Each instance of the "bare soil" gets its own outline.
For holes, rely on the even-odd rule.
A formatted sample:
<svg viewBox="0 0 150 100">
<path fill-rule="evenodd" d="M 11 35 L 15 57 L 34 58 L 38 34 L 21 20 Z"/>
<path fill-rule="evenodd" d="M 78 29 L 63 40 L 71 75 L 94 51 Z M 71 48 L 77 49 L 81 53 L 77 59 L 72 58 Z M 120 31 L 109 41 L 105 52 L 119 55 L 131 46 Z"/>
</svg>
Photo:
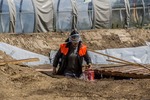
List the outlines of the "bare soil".
<svg viewBox="0 0 150 100">
<path fill-rule="evenodd" d="M 150 79 L 132 79 L 114 80 L 110 78 L 97 80 L 93 81 L 87 81 L 79 79 L 74 79 L 62 77 L 56 77 L 48 76 L 39 72 L 35 71 L 35 68 L 27 66 L 7 64 L 8 65 L 0 66 L 0 99 L 3 100 L 150 100 Z M 140 29 L 136 30 L 135 29 L 129 30 L 118 29 L 114 30 L 102 29 L 104 30 L 96 30 L 80 31 L 83 42 L 89 47 L 87 48 L 95 50 L 99 49 L 99 50 L 111 48 L 134 47 L 146 45 L 145 41 L 150 41 L 150 30 L 144 30 Z M 65 41 L 69 34 L 68 32 L 60 33 L 52 32 L 50 33 L 45 33 L 23 34 L 0 34 L 0 42 L 4 42 L 18 47 L 30 51 L 48 56 L 50 50 L 54 50 L 58 49 L 60 44 Z M 5 52 L 0 51 L 0 62 L 12 60 L 13 58 L 5 54 Z M 48 65 L 49 69 L 53 66 Z M 41 67 L 40 65 L 36 67 Z"/>
</svg>

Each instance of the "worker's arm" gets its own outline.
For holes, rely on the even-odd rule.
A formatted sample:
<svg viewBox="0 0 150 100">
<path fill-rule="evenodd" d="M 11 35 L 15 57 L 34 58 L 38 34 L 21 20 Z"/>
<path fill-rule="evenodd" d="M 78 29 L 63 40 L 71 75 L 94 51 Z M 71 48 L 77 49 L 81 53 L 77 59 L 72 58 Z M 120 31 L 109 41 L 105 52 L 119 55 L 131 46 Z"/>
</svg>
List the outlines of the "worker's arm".
<svg viewBox="0 0 150 100">
<path fill-rule="evenodd" d="M 59 49 L 56 54 L 53 62 L 53 74 L 56 74 L 56 69 L 59 62 L 60 57 L 61 59 L 62 54 L 60 50 L 61 49 Z"/>
<path fill-rule="evenodd" d="M 84 57 L 84 59 L 86 62 L 89 68 L 93 67 L 92 66 L 91 58 L 90 57 L 88 51 L 87 51 Z"/>
</svg>

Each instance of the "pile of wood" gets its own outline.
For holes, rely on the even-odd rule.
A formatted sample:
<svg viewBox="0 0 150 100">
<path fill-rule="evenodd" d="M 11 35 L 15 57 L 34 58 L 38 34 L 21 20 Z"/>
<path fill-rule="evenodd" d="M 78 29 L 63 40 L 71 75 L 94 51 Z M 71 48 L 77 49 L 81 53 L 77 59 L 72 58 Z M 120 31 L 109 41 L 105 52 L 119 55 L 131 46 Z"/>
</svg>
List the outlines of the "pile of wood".
<svg viewBox="0 0 150 100">
<path fill-rule="evenodd" d="M 93 66 L 93 70 L 95 70 L 95 73 L 100 75 L 115 76 L 113 77 L 117 76 L 120 77 L 135 78 L 150 78 L 150 67 L 147 65 L 145 65 L 141 64 L 128 61 L 112 56 L 105 54 L 97 52 L 96 52 L 92 50 L 92 52 L 94 52 L 101 55 L 109 57 L 111 59 L 106 59 L 107 61 L 116 63 L 117 64 L 113 64 L 108 66 L 109 65 L 105 66 L 104 65 L 102 66 Z"/>
</svg>

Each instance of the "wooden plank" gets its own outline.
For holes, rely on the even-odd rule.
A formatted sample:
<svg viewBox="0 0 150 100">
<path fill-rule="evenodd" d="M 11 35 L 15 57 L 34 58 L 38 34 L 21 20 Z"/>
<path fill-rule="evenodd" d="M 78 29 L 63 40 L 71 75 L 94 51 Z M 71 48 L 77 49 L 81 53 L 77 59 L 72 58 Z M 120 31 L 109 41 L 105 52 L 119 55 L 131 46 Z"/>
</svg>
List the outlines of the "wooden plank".
<svg viewBox="0 0 150 100">
<path fill-rule="evenodd" d="M 44 71 L 49 72 L 54 70 L 52 69 L 34 69 L 37 71 Z"/>
<path fill-rule="evenodd" d="M 106 59 L 106 61 L 113 62 L 121 64 L 129 64 L 129 63 L 117 61 L 108 59 Z"/>
<path fill-rule="evenodd" d="M 30 58 L 28 59 L 16 60 L 8 61 L 0 62 L 0 66 L 7 64 L 18 64 L 26 62 L 30 62 L 39 61 L 39 58 Z"/>
<path fill-rule="evenodd" d="M 131 65 L 132 64 L 123 64 L 115 65 L 117 64 L 113 64 L 108 66 L 103 66 L 99 68 L 118 68 Z"/>
<path fill-rule="evenodd" d="M 139 70 L 143 70 L 143 68 L 135 68 L 137 69 L 131 69 L 121 71 L 124 73 L 135 71 Z"/>
</svg>

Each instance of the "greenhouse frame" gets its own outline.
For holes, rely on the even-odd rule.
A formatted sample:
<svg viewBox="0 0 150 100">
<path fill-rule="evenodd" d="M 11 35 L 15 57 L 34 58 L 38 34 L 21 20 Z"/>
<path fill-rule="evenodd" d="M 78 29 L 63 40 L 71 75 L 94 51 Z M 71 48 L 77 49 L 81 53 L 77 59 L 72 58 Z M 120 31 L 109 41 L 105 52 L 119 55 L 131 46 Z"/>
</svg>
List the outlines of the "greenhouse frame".
<svg viewBox="0 0 150 100">
<path fill-rule="evenodd" d="M 150 0 L 0 0 L 0 33 L 31 33 L 40 32 L 61 31 L 71 31 L 72 29 L 85 30 L 95 29 L 99 29 L 106 28 L 104 29 L 125 28 L 149 28 L 150 22 Z"/>
</svg>

